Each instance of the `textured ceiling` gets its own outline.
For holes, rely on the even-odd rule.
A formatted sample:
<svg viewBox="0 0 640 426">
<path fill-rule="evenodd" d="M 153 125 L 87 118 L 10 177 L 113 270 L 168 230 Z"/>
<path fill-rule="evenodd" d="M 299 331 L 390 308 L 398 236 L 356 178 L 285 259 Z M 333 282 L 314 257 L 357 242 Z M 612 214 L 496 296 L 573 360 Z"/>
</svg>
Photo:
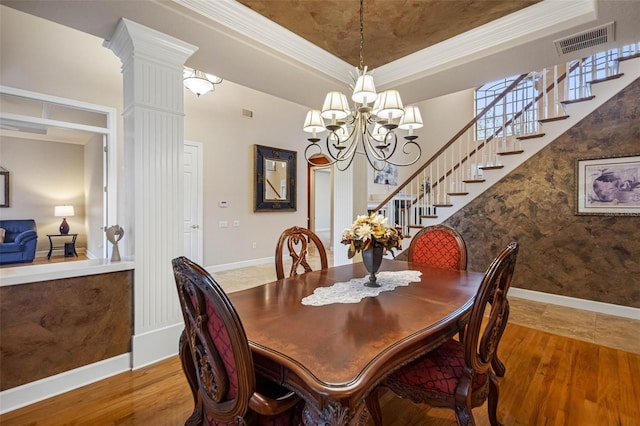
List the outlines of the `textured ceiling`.
<svg viewBox="0 0 640 426">
<path fill-rule="evenodd" d="M 375 68 L 500 18 L 536 3 L 542 0 L 364 0 L 364 65 Z M 238 0 L 239 2 L 354 66 L 359 65 L 359 0 Z"/>
</svg>

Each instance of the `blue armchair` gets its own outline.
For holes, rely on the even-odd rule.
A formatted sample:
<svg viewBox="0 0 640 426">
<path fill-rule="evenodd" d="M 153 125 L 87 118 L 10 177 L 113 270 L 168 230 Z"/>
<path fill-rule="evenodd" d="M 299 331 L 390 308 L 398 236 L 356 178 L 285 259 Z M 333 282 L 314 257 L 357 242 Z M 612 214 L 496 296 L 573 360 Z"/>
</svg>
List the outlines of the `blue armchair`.
<svg viewBox="0 0 640 426">
<path fill-rule="evenodd" d="M 17 263 L 26 263 L 34 261 L 37 243 L 37 230 L 35 222 L 32 218 L 26 220 L 0 220 L 0 228 L 5 230 L 4 242 L 0 243 L 0 264 Z"/>
</svg>

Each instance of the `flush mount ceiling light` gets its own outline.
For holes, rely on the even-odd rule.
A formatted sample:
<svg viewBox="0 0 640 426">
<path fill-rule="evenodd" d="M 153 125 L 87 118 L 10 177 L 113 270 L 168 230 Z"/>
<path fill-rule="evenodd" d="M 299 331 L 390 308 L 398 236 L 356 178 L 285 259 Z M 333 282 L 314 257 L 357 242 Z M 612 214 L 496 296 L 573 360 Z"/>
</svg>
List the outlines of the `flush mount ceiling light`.
<svg viewBox="0 0 640 426">
<path fill-rule="evenodd" d="M 223 79 L 214 75 L 193 69 L 185 68 L 184 73 L 184 85 L 192 92 L 198 96 L 205 94 L 210 91 L 214 91 L 215 89 L 214 84 L 220 84 L 223 80 Z"/>
<path fill-rule="evenodd" d="M 395 90 L 387 90 L 380 93 L 376 93 L 372 72 L 368 72 L 363 60 L 364 50 L 363 0 L 360 0 L 360 63 L 354 81 L 352 99 L 354 106 L 350 107 L 346 96 L 339 91 L 329 92 L 326 96 L 322 110 L 309 110 L 302 129 L 306 132 L 312 133 L 312 137 L 308 139 L 310 143 L 305 150 L 305 157 L 309 163 L 316 164 L 313 158 L 323 153 L 316 134 L 325 130 L 329 132 L 326 138 L 326 150 L 331 160 L 326 165 L 336 164 L 337 168 L 342 171 L 350 166 L 357 152 L 364 153 L 370 165 L 377 170 L 384 170 L 389 164 L 397 166 L 408 166 L 418 161 L 421 155 L 421 148 L 415 141 L 418 136 L 413 135 L 413 130 L 423 127 L 422 117 L 417 106 L 404 107 L 399 92 Z M 410 132 L 402 145 L 403 160 L 409 157 L 409 162 L 400 162 L 394 155 L 399 145 L 395 131 L 396 127 Z M 416 153 L 415 157 L 411 156 L 414 149 Z"/>
</svg>

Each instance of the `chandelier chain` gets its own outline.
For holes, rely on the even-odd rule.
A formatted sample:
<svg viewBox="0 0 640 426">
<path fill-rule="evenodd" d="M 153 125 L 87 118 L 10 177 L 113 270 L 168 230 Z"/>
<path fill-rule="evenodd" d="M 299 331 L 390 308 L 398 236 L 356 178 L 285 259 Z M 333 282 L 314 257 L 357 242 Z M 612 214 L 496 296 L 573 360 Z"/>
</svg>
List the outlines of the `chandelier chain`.
<svg viewBox="0 0 640 426">
<path fill-rule="evenodd" d="M 362 70 L 364 69 L 364 23 L 363 25 L 364 17 L 364 0 L 360 0 L 360 40 L 359 65 L 359 69 Z"/>
</svg>

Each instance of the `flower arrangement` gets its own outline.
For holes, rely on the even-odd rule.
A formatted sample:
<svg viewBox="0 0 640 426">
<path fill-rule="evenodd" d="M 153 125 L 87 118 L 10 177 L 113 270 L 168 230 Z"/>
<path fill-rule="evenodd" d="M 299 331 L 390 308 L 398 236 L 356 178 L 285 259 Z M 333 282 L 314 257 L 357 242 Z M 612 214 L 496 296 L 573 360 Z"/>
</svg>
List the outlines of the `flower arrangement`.
<svg viewBox="0 0 640 426">
<path fill-rule="evenodd" d="M 351 227 L 344 230 L 342 235 L 341 244 L 349 245 L 348 254 L 348 259 L 354 257 L 357 252 L 366 250 L 375 247 L 384 247 L 386 252 L 394 248 L 401 250 L 402 240 L 403 236 L 398 227 L 387 226 L 387 218 L 381 215 L 375 214 L 358 216 Z"/>
</svg>

